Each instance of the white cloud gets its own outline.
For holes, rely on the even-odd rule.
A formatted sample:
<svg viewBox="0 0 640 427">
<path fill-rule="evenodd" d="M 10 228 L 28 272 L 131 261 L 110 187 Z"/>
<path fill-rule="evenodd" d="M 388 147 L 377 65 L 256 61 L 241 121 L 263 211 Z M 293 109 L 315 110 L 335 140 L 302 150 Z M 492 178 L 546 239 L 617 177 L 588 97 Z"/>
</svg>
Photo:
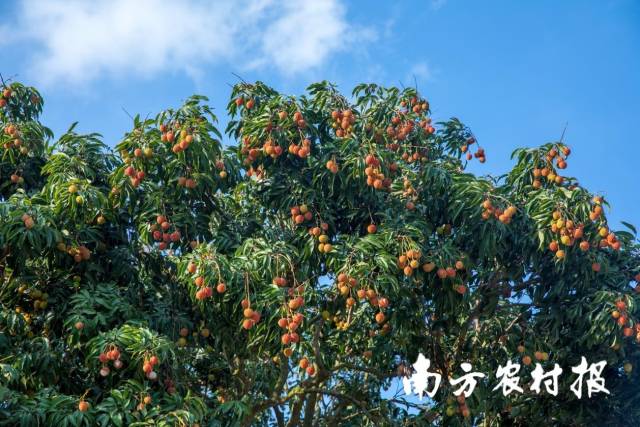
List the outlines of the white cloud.
<svg viewBox="0 0 640 427">
<path fill-rule="evenodd" d="M 430 0 L 430 5 L 432 9 L 437 10 L 441 8 L 446 4 L 448 0 Z"/>
<path fill-rule="evenodd" d="M 44 83 L 61 82 L 86 83 L 104 76 L 133 75 L 143 77 L 167 71 L 179 71 L 191 76 L 198 76 L 205 65 L 224 62 L 232 64 L 234 68 L 272 67 L 284 74 L 300 73 L 321 66 L 334 54 L 345 51 L 355 44 L 372 40 L 376 36 L 370 29 L 358 29 L 347 21 L 345 8 L 338 0 L 301 1 L 297 0 L 224 0 L 213 2 L 202 0 L 96 0 L 88 2 L 81 0 L 23 0 L 16 21 L 18 38 L 29 43 L 31 73 Z"/>
<path fill-rule="evenodd" d="M 430 81 L 433 77 L 433 73 L 431 69 L 426 62 L 418 62 L 410 68 L 406 78 L 413 86 L 414 80 L 425 81 Z"/>
</svg>

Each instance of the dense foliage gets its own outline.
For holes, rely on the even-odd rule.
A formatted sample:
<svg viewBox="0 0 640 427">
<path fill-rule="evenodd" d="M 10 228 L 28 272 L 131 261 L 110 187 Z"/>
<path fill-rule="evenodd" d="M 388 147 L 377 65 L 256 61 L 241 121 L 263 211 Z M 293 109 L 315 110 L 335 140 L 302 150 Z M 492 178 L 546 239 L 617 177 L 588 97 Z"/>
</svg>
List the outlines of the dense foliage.
<svg viewBox="0 0 640 427">
<path fill-rule="evenodd" d="M 284 96 L 262 83 L 235 85 L 228 107 L 230 144 L 225 147 L 206 99 L 197 95 L 149 120 L 137 117 L 113 153 L 96 134 L 81 135 L 72 128 L 57 140 L 38 120 L 44 102 L 36 90 L 16 82 L 3 84 L 0 110 L 0 425 L 210 425 L 492 425 L 595 425 L 610 420 L 616 425 L 640 424 L 640 393 L 636 365 L 640 361 L 638 317 L 640 250 L 632 225 L 624 231 L 609 230 L 604 210 L 607 202 L 562 174 L 571 150 L 560 141 L 514 152 L 515 168 L 500 178 L 478 177 L 464 171 L 468 161 L 485 161 L 485 154 L 469 129 L 456 119 L 432 124 L 429 102 L 414 90 L 358 85 L 348 99 L 327 82 L 311 85 L 303 97 Z M 395 392 L 401 376 L 409 374 L 419 352 L 424 354 L 444 379 L 434 399 L 416 400 Z M 579 399 L 570 392 L 571 370 L 583 355 L 591 362 L 607 360 L 603 375 L 610 393 Z M 535 364 L 564 367 L 559 396 L 533 393 L 527 385 Z M 508 360 L 521 363 L 523 393 L 506 396 L 494 390 L 496 369 Z M 454 398 L 447 378 L 460 376 L 462 361 L 488 376 L 468 399 Z"/>
</svg>

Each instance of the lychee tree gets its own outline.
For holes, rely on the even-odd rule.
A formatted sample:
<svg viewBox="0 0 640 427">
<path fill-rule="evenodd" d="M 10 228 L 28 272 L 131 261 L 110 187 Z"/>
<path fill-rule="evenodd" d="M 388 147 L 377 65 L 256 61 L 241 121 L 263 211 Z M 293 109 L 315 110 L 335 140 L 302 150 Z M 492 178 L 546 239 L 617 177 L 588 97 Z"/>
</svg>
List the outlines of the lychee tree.
<svg viewBox="0 0 640 427">
<path fill-rule="evenodd" d="M 614 231 L 606 221 L 606 201 L 563 174 L 571 150 L 562 141 L 514 151 L 515 166 L 505 177 L 479 177 L 465 171 L 468 161 L 485 161 L 485 153 L 470 130 L 456 118 L 433 124 L 428 101 L 415 90 L 360 84 L 348 98 L 327 81 L 311 85 L 302 97 L 285 96 L 260 82 L 236 84 L 230 96 L 226 145 L 206 98 L 197 95 L 151 119 L 134 118 L 132 128 L 111 151 L 97 134 L 79 135 L 73 126 L 58 139 L 37 120 L 44 103 L 38 91 L 15 82 L 3 82 L 0 104 L 0 303 L 0 425 L 246 425 L 308 426 L 325 425 L 597 425 L 612 419 L 615 425 L 638 425 L 640 418 L 638 303 L 640 250 L 633 226 Z M 434 399 L 421 400 L 394 391 L 421 352 L 444 379 Z M 571 369 L 582 357 L 607 363 L 602 375 L 610 393 L 579 399 L 570 391 Z M 557 397 L 530 390 L 531 371 L 538 362 L 548 371 L 556 363 L 564 368 Z M 454 398 L 448 379 L 461 376 L 463 361 L 487 375 L 468 399 Z M 494 390 L 496 369 L 509 360 L 520 365 L 522 392 L 505 396 Z"/>
</svg>

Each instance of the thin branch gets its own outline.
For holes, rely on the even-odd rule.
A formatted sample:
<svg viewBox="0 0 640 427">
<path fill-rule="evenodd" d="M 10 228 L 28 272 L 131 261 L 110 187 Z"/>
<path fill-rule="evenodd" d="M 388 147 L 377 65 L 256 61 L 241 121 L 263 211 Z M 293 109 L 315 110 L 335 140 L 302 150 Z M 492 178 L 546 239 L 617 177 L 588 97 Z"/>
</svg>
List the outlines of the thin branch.
<svg viewBox="0 0 640 427">
<path fill-rule="evenodd" d="M 309 397 L 307 398 L 306 403 L 304 409 L 304 416 L 303 427 L 312 427 L 312 423 L 314 418 L 315 413 L 315 409 L 318 397 L 318 393 L 311 393 Z"/>
<path fill-rule="evenodd" d="M 274 412 L 276 420 L 278 427 L 285 427 L 285 423 L 283 414 L 278 405 L 276 405 L 272 407 L 272 408 Z"/>
<path fill-rule="evenodd" d="M 367 373 L 372 375 L 376 377 L 377 379 L 382 380 L 393 377 L 398 376 L 396 371 L 386 373 L 370 368 L 359 366 L 346 362 L 342 362 L 333 367 L 332 370 L 333 372 L 345 369 L 349 370 L 353 370 Z"/>
<path fill-rule="evenodd" d="M 568 122 L 566 122 L 561 135 L 559 143 L 560 142 L 562 143 L 568 126 Z"/>
</svg>

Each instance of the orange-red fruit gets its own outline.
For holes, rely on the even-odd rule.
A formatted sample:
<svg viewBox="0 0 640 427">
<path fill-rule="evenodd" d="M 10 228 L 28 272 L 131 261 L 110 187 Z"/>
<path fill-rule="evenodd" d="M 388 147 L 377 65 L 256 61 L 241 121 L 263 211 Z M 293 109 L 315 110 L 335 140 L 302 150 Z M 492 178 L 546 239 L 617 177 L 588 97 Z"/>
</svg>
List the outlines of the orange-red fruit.
<svg viewBox="0 0 640 427">
<path fill-rule="evenodd" d="M 226 290 L 226 284 L 221 282 L 216 287 L 217 292 L 220 293 L 224 293 Z"/>
<path fill-rule="evenodd" d="M 245 319 L 242 325 L 245 330 L 247 330 L 253 327 L 254 325 L 254 321 L 251 319 Z"/>
<path fill-rule="evenodd" d="M 81 400 L 78 405 L 78 410 L 81 412 L 87 412 L 89 409 L 89 403 L 83 400 Z"/>
<path fill-rule="evenodd" d="M 377 229 L 377 226 L 374 224 L 369 224 L 367 228 L 367 232 L 370 234 L 376 233 Z"/>
<path fill-rule="evenodd" d="M 423 271 L 428 273 L 432 272 L 435 268 L 436 267 L 435 263 L 431 262 L 427 263 L 424 263 L 422 267 Z"/>
<path fill-rule="evenodd" d="M 460 284 L 455 287 L 456 292 L 457 292 L 462 295 L 466 293 L 467 289 L 468 288 L 464 285 Z"/>
<path fill-rule="evenodd" d="M 289 335 L 290 334 L 286 333 L 281 336 L 281 340 L 282 344 L 286 345 L 290 344 L 291 340 Z"/>
<path fill-rule="evenodd" d="M 299 363 L 299 367 L 302 369 L 307 369 L 308 365 L 309 367 L 309 362 L 307 358 L 305 357 L 306 358 L 302 358 Z"/>
<path fill-rule="evenodd" d="M 33 228 L 34 224 L 35 224 L 33 219 L 30 217 L 29 217 L 24 220 L 24 224 L 27 229 L 29 229 Z"/>
<path fill-rule="evenodd" d="M 253 320 L 254 324 L 257 324 L 260 320 L 261 316 L 260 312 L 256 311 L 255 310 L 252 314 L 251 319 Z"/>
</svg>

